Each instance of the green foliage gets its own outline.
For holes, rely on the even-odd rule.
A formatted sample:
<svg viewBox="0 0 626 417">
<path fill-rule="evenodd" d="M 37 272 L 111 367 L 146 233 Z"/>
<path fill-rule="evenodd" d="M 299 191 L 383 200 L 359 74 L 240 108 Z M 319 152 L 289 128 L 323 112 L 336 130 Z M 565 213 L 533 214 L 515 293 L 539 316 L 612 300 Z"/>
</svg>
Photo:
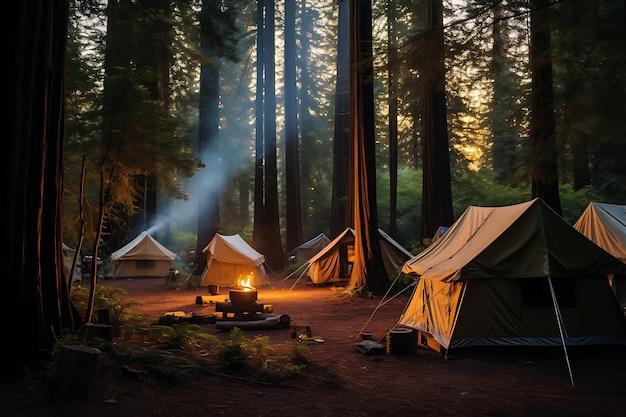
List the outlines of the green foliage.
<svg viewBox="0 0 626 417">
<path fill-rule="evenodd" d="M 233 371 L 240 371 L 252 367 L 257 367 L 265 363 L 267 356 L 274 352 L 269 343 L 269 338 L 266 336 L 257 336 L 252 339 L 245 337 L 244 332 L 239 328 L 236 327 L 230 331 L 230 339 L 219 348 L 218 354 L 224 368 Z"/>
<path fill-rule="evenodd" d="M 113 325 L 116 332 L 122 332 L 129 326 L 142 322 L 145 318 L 139 314 L 132 312 L 129 308 L 141 304 L 136 300 L 125 301 L 126 291 L 118 287 L 102 285 L 96 286 L 92 322 L 98 322 L 97 310 L 108 310 L 110 324 Z M 83 317 L 87 310 L 87 306 L 89 297 L 89 288 L 75 285 L 72 289 L 71 296 L 72 302 L 78 311 Z"/>
<path fill-rule="evenodd" d="M 160 345 L 169 350 L 174 350 L 178 349 L 203 355 L 212 354 L 218 351 L 222 342 L 215 336 L 201 331 L 200 327 L 196 324 L 188 323 L 183 323 L 168 325 L 156 325 L 139 329 L 140 333 L 146 337 L 151 341 Z"/>
</svg>

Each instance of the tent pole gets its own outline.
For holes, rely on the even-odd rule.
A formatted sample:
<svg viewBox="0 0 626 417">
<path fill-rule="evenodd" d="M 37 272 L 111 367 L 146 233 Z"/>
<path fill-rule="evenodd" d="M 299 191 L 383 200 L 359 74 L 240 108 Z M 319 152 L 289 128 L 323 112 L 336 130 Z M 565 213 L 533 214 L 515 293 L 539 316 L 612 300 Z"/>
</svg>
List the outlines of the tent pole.
<svg viewBox="0 0 626 417">
<path fill-rule="evenodd" d="M 303 268 L 307 267 L 308 265 L 308 263 L 305 263 L 302 265 L 287 276 L 280 282 L 282 282 L 286 281 L 288 279 Z"/>
<path fill-rule="evenodd" d="M 310 266 L 309 264 L 305 264 L 307 267 L 300 275 L 294 283 L 290 288 L 289 291 L 291 291 L 299 281 L 305 273 L 309 270 Z M 294 273 L 298 271 L 297 269 Z"/>
<path fill-rule="evenodd" d="M 565 339 L 563 332 L 562 322 L 563 322 L 557 302 L 556 297 L 550 275 L 548 277 L 547 276 L 550 289 L 552 299 L 555 312 L 556 319 L 560 334 L 567 365 L 571 384 L 574 389 L 574 383 L 573 376 L 566 346 Z"/>
<path fill-rule="evenodd" d="M 197 268 L 198 265 L 196 264 L 193 269 L 189 274 L 183 283 L 184 284 L 186 284 Z"/>
<path fill-rule="evenodd" d="M 357 335 L 357 338 L 362 333 L 373 317 L 379 309 L 381 307 L 389 302 L 398 296 L 410 287 L 415 285 L 415 281 L 414 281 L 397 294 L 387 300 L 386 299 L 387 295 L 388 295 L 395 284 L 398 280 L 402 272 L 399 272 L 394 280 L 388 288 L 386 292 L 381 299 L 378 305 L 372 313 Z"/>
</svg>

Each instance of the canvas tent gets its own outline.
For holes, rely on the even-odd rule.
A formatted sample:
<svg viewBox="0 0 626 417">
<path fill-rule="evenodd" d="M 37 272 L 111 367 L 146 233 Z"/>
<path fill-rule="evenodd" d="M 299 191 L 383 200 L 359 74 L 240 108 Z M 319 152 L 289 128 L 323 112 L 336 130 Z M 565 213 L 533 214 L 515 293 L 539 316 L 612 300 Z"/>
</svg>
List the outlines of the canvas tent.
<svg viewBox="0 0 626 417">
<path fill-rule="evenodd" d="M 201 278 L 201 286 L 216 285 L 239 285 L 242 280 L 247 281 L 247 277 L 250 276 L 250 284 L 254 287 L 264 286 L 269 284 L 269 279 L 265 267 L 265 256 L 259 253 L 253 248 L 239 235 L 222 235 L 217 233 L 202 251 L 207 257 L 207 266 L 203 272 Z"/>
<path fill-rule="evenodd" d="M 111 254 L 109 270 L 113 278 L 138 277 L 164 277 L 168 276 L 170 269 L 174 266 L 177 255 L 158 242 L 156 239 L 144 231 L 124 246 Z"/>
<path fill-rule="evenodd" d="M 309 280 L 314 284 L 321 284 L 341 282 L 349 280 L 351 272 L 351 267 L 354 260 L 354 248 L 355 236 L 353 228 L 347 228 L 343 232 L 320 251 L 306 262 L 306 267 L 305 272 L 308 276 Z M 384 265 L 388 275 L 392 276 L 398 274 L 405 262 L 411 258 L 412 254 L 405 249 L 379 228 L 380 246 Z"/>
<path fill-rule="evenodd" d="M 574 224 L 574 228 L 584 235 L 599 246 L 626 264 L 626 205 L 590 202 L 579 218 Z M 622 308 L 626 310 L 626 276 L 623 275 L 611 276 L 609 281 L 614 292 Z"/>
<path fill-rule="evenodd" d="M 303 243 L 290 252 L 290 256 L 293 256 L 295 262 L 302 262 L 306 261 L 316 254 L 330 243 L 331 241 L 324 233 L 320 233 L 320 234 L 313 238 Z"/>
<path fill-rule="evenodd" d="M 504 207 L 469 207 L 440 239 L 405 264 L 402 271 L 419 277 L 408 304 L 401 316 L 398 324 L 416 329 L 443 352 L 470 346 L 542 346 L 626 344 L 626 322 L 606 279 L 606 274 L 626 271 L 626 265 L 580 234 L 541 200 L 535 199 L 528 202 Z"/>
<path fill-rule="evenodd" d="M 63 242 L 62 248 L 63 247 L 64 260 L 67 280 L 70 282 L 74 257 L 76 253 L 76 249 L 72 248 Z M 76 268 L 73 275 L 73 281 L 82 281 L 81 268 L 82 264 L 80 255 L 79 257 L 78 255 Z"/>
</svg>

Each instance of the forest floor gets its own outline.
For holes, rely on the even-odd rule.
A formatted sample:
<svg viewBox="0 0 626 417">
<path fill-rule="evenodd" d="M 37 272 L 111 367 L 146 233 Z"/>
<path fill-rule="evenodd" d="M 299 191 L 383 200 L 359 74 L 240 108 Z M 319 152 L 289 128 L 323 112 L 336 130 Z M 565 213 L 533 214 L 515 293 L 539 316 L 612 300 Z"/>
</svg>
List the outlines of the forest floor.
<svg viewBox="0 0 626 417">
<path fill-rule="evenodd" d="M 85 398 L 69 400 L 52 399 L 42 381 L 30 380 L 3 386 L 1 416 L 76 416 L 111 417 L 120 416 L 151 417 L 202 416 L 315 417 L 378 416 L 622 416 L 626 409 L 626 349 L 618 348 L 569 349 L 567 357 L 562 350 L 476 349 L 445 358 L 439 353 L 423 348 L 401 355 L 386 350 L 377 354 L 365 354 L 356 348 L 362 332 L 371 333 L 373 340 L 386 347 L 387 333 L 395 327 L 410 295 L 404 293 L 381 302 L 381 298 L 347 297 L 334 287 L 316 287 L 300 282 L 278 280 L 267 287 L 258 288 L 258 302 L 271 307 L 273 312 L 290 317 L 290 326 L 264 330 L 244 330 L 245 337 L 266 336 L 275 352 L 287 354 L 295 342 L 291 335 L 291 325 L 309 327 L 312 337 L 306 340 L 308 364 L 300 375 L 277 383 L 262 383 L 244 378 L 233 378 L 218 372 L 201 374 L 190 378 L 166 382 L 148 375 L 129 377 L 120 363 L 104 360 L 100 364 L 96 386 Z M 228 289 L 220 289 L 221 295 L 210 296 L 205 289 L 188 288 L 184 285 L 173 288 L 162 279 L 103 280 L 97 284 L 122 288 L 126 292 L 125 299 L 138 301 L 138 305 L 132 308 L 156 322 L 165 312 L 178 311 L 206 316 L 215 313 L 215 303 L 228 299 Z M 215 324 L 200 324 L 201 329 L 226 341 L 230 332 L 217 329 Z M 198 296 L 210 297 L 209 303 L 198 304 Z"/>
</svg>

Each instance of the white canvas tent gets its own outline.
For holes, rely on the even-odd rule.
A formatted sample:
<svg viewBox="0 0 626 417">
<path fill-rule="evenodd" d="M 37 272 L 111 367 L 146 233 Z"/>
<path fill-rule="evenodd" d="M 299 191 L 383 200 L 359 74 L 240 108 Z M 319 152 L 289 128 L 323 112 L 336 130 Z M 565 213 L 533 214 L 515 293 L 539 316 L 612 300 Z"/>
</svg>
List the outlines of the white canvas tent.
<svg viewBox="0 0 626 417">
<path fill-rule="evenodd" d="M 301 244 L 292 251 L 291 250 L 290 255 L 294 257 L 295 262 L 302 262 L 306 261 L 316 254 L 329 244 L 331 241 L 324 233 L 320 233 L 320 234 L 309 240 Z"/>
<path fill-rule="evenodd" d="M 626 264 L 626 205 L 590 202 L 579 218 L 574 224 L 574 228 L 584 235 L 599 246 Z M 626 309 L 626 276 L 622 275 L 610 277 L 609 281 L 618 300 L 623 309 Z"/>
<path fill-rule="evenodd" d="M 269 284 L 269 279 L 265 267 L 265 256 L 259 253 L 253 248 L 239 235 L 222 235 L 217 233 L 202 251 L 207 257 L 207 266 L 203 272 L 201 278 L 201 286 L 216 285 L 240 285 L 241 280 L 247 281 L 250 276 L 250 284 L 254 287 L 264 286 Z"/>
<path fill-rule="evenodd" d="M 504 207 L 469 207 L 440 239 L 405 264 L 403 272 L 419 276 L 410 301 L 397 324 L 416 329 L 441 348 L 442 352 L 470 346 L 557 346 L 595 344 L 626 344 L 626 322 L 606 279 L 608 273 L 626 272 L 626 265 L 583 236 L 538 198 L 528 202 Z"/>
<path fill-rule="evenodd" d="M 109 270 L 113 278 L 136 277 L 164 277 L 168 276 L 170 269 L 174 266 L 177 255 L 168 249 L 146 232 L 144 231 L 123 247 L 111 254 Z"/>
<path fill-rule="evenodd" d="M 344 282 L 349 280 L 354 259 L 354 248 L 355 236 L 353 228 L 347 228 L 341 234 L 315 255 L 308 260 L 305 265 L 305 271 L 310 281 L 314 284 L 322 284 Z M 381 252 L 385 268 L 389 276 L 393 276 L 398 274 L 405 262 L 411 258 L 412 254 L 405 249 L 379 228 L 380 244 Z"/>
</svg>

